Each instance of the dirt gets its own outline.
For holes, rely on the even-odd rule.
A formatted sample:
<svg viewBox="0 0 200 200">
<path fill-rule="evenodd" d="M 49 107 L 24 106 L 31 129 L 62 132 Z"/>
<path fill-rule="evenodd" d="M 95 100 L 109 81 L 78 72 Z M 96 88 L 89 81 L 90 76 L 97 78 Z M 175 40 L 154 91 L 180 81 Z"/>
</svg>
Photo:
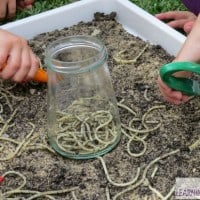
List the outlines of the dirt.
<svg viewBox="0 0 200 200">
<path fill-rule="evenodd" d="M 47 84 L 37 83 L 17 84 L 7 81 L 1 81 L 0 95 L 0 132 L 0 153 L 0 175 L 10 171 L 1 184 L 0 197 L 6 192 L 14 190 L 23 183 L 22 178 L 13 172 L 19 172 L 26 178 L 26 182 L 18 193 L 13 192 L 7 199 L 26 199 L 36 193 L 25 194 L 22 190 L 37 191 L 41 192 L 63 190 L 59 193 L 51 195 L 57 200 L 102 200 L 115 199 L 119 200 L 150 199 L 161 199 L 161 195 L 165 196 L 171 191 L 167 199 L 175 199 L 173 189 L 176 177 L 199 177 L 200 167 L 199 163 L 200 157 L 198 145 L 193 149 L 188 147 L 199 139 L 199 130 L 200 124 L 199 119 L 200 105 L 198 97 L 192 99 L 187 103 L 178 106 L 172 105 L 164 101 L 160 93 L 156 82 L 160 66 L 173 60 L 173 56 L 169 55 L 162 47 L 150 43 L 132 35 L 125 31 L 121 25 L 115 21 L 115 12 L 108 15 L 97 13 L 93 21 L 87 23 L 83 22 L 65 29 L 42 34 L 29 41 L 30 45 L 43 63 L 46 46 L 57 38 L 72 35 L 93 35 L 99 38 L 107 47 L 109 56 L 108 63 L 117 100 L 130 108 L 135 112 L 135 116 L 119 105 L 120 117 L 123 124 L 128 125 L 132 118 L 137 119 L 132 127 L 139 130 L 156 129 L 145 134 L 141 133 L 126 133 L 130 135 L 134 134 L 143 139 L 130 142 L 130 151 L 137 154 L 143 150 L 143 140 L 147 146 L 146 151 L 140 156 L 131 156 L 127 150 L 129 138 L 123 134 L 120 142 L 117 147 L 110 152 L 102 156 L 106 164 L 111 180 L 117 183 L 125 183 L 131 181 L 136 175 L 137 168 L 140 168 L 140 173 L 135 183 L 119 186 L 108 180 L 103 169 L 100 159 L 80 160 L 67 159 L 51 151 L 47 138 Z M 64 189 L 75 187 L 74 192 L 64 192 Z M 162 159 L 154 160 L 172 151 L 171 155 L 167 155 Z M 36 199 L 53 199 L 46 195 Z M 143 117 L 150 108 L 154 109 L 147 113 L 147 118 Z M 125 194 L 114 196 L 123 190 Z M 12 158 L 7 157 L 16 151 Z M 14 140 L 6 141 L 6 137 Z M 20 143 L 25 142 L 20 148 Z"/>
</svg>

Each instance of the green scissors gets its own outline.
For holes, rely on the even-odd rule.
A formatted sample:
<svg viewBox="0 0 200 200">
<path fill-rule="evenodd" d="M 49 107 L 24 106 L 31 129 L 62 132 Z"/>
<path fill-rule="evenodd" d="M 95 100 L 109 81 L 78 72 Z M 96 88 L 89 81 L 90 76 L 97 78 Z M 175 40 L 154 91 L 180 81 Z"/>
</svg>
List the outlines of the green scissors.
<svg viewBox="0 0 200 200">
<path fill-rule="evenodd" d="M 196 80 L 195 80 L 188 78 L 176 77 L 172 75 L 175 73 L 181 71 L 187 71 L 198 74 L 200 75 L 200 64 L 195 63 L 191 62 L 173 62 L 162 66 L 160 69 L 160 76 L 163 82 L 171 88 L 176 90 L 179 91 L 180 91 L 189 96 L 199 96 L 200 94 L 200 82 L 199 82 Z"/>
</svg>

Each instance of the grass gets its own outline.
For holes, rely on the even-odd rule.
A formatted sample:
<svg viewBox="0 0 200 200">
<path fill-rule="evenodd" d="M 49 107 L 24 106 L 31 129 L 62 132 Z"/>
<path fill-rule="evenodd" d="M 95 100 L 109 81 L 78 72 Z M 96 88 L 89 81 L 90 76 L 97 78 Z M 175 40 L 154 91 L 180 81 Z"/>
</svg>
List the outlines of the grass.
<svg viewBox="0 0 200 200">
<path fill-rule="evenodd" d="M 10 21 L 13 21 L 25 18 L 26 17 L 38 14 L 45 11 L 55 8 L 71 3 L 76 1 L 78 0 L 35 0 L 35 2 L 32 9 L 28 9 L 20 10 L 17 11 L 16 16 Z M 7 24 L 5 23 L 11 22 L 6 20 L 0 23 L 3 24 Z"/>
<path fill-rule="evenodd" d="M 182 4 L 180 0 L 129 0 L 139 6 L 145 10 L 152 14 L 154 14 L 171 10 L 186 10 L 185 6 Z"/>
<path fill-rule="evenodd" d="M 37 14 L 51 9 L 65 5 L 73 2 L 75 0 L 35 0 L 35 1 L 34 5 L 32 9 L 26 9 L 22 11 L 18 11 L 16 17 L 16 19 L 21 19 L 25 17 Z"/>
<path fill-rule="evenodd" d="M 186 9 L 182 3 L 181 4 L 180 0 L 129 0 L 139 6 L 145 10 L 152 14 L 160 13 L 161 12 L 172 10 L 184 10 Z M 35 1 L 34 5 L 32 9 L 27 9 L 19 11 L 17 11 L 16 16 L 12 21 L 18 20 L 23 18 L 37 14 L 51 9 L 65 5 L 79 0 L 35 0 Z M 9 21 L 5 21 L 1 23 L 4 24 L 8 22 Z"/>
</svg>

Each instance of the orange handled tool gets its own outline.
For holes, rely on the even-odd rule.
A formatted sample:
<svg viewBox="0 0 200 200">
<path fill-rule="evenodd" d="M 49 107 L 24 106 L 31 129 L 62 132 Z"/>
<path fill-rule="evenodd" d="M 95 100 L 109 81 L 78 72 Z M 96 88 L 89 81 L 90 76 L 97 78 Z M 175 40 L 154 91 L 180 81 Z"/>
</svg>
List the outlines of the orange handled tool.
<svg viewBox="0 0 200 200">
<path fill-rule="evenodd" d="M 38 70 L 35 75 L 33 79 L 31 80 L 38 82 L 42 82 L 46 83 L 48 80 L 47 72 L 41 68 L 38 68 Z"/>
</svg>

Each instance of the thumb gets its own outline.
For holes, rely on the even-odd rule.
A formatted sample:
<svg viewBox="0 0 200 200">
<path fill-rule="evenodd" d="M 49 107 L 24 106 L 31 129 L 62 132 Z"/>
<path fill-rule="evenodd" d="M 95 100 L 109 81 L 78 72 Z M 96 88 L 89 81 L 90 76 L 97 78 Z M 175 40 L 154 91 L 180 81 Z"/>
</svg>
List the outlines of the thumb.
<svg viewBox="0 0 200 200">
<path fill-rule="evenodd" d="M 188 35 L 191 31 L 194 24 L 194 21 L 189 21 L 191 22 L 187 22 L 184 26 L 183 28 L 186 34 Z"/>
</svg>

